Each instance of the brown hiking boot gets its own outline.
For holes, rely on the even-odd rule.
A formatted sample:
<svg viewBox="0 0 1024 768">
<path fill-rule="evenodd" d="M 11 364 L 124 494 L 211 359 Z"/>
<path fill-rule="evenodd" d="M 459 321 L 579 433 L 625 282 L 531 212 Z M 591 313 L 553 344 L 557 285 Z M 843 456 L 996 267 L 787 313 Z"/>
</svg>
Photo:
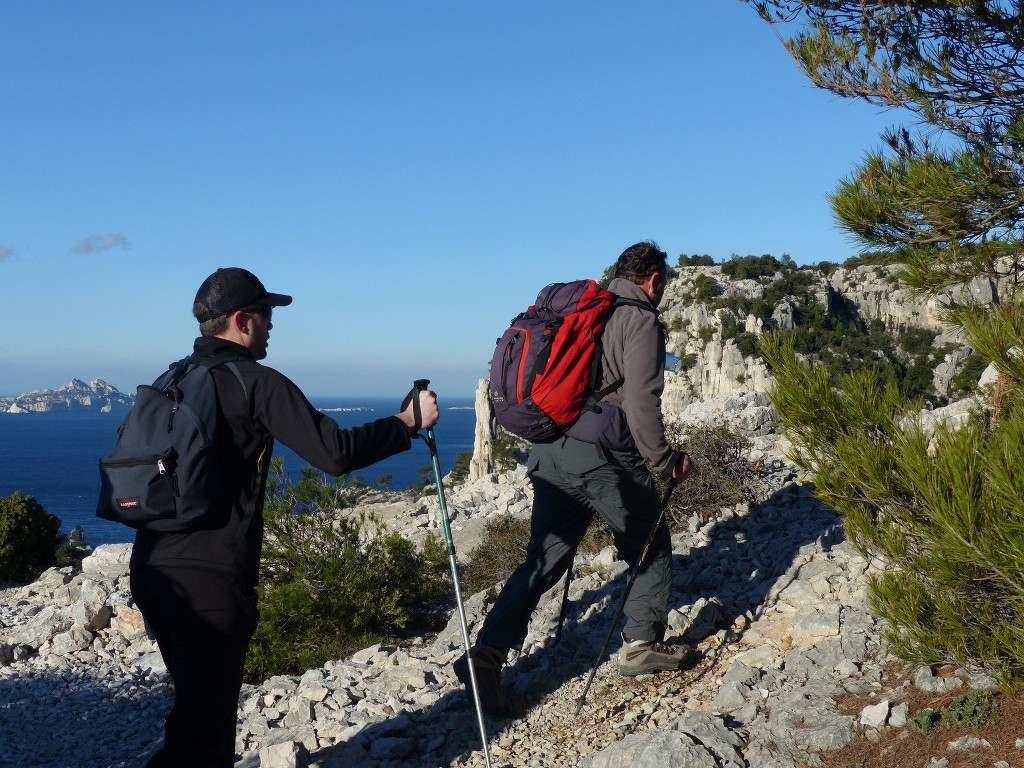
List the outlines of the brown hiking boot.
<svg viewBox="0 0 1024 768">
<path fill-rule="evenodd" d="M 472 647 L 469 655 L 473 661 L 473 667 L 482 710 L 489 714 L 501 717 L 508 717 L 508 709 L 500 679 L 501 669 L 506 660 L 506 654 L 497 649 L 482 645 Z M 467 654 L 463 654 L 454 664 L 454 672 L 465 688 L 471 704 L 475 705 Z"/>
<path fill-rule="evenodd" d="M 618 664 L 620 675 L 633 676 L 657 672 L 678 670 L 687 668 L 696 658 L 696 652 L 685 644 L 672 645 L 655 641 L 625 641 L 618 655 Z"/>
</svg>

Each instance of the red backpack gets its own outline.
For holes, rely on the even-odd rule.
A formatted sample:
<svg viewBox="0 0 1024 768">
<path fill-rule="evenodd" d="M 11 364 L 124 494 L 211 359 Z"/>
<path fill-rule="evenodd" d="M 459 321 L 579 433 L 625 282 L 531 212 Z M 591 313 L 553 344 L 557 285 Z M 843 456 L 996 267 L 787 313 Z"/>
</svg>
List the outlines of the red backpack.
<svg viewBox="0 0 1024 768">
<path fill-rule="evenodd" d="M 592 389 L 600 362 L 599 339 L 614 308 L 622 303 L 652 309 L 641 302 L 621 297 L 601 287 L 593 280 L 586 279 L 567 283 L 552 283 L 540 292 L 534 305 L 516 317 L 498 340 L 490 368 L 490 393 L 496 420 L 509 432 L 534 442 L 551 440 L 565 432 L 586 409 L 622 385 L 621 379 L 599 391 Z"/>
</svg>

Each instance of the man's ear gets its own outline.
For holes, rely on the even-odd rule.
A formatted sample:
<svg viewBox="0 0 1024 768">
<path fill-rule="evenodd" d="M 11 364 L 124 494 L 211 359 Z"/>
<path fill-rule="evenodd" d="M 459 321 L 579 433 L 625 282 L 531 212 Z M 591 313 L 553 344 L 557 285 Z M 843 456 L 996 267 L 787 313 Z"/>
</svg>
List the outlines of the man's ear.
<svg viewBox="0 0 1024 768">
<path fill-rule="evenodd" d="M 241 310 L 238 310 L 234 312 L 233 311 L 230 322 L 232 327 L 240 333 L 248 333 L 248 313 Z"/>
<path fill-rule="evenodd" d="M 663 276 L 659 271 L 655 271 L 648 276 L 640 285 L 641 289 L 650 297 L 657 294 L 663 283 Z"/>
</svg>

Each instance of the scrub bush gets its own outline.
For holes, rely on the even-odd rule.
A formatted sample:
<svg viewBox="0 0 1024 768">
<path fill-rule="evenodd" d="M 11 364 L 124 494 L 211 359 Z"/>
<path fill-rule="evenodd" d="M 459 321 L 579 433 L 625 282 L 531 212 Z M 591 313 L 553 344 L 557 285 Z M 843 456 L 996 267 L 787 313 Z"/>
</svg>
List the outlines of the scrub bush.
<svg viewBox="0 0 1024 768">
<path fill-rule="evenodd" d="M 422 549 L 363 514 L 353 514 L 351 508 L 367 491 L 346 486 L 343 480 L 334 481 L 308 468 L 298 485 L 283 479 L 283 465 L 275 459 L 265 507 L 265 544 L 261 565 L 260 620 L 246 659 L 246 681 L 256 683 L 276 674 L 298 674 L 405 631 L 431 629 L 447 618 L 445 599 L 451 593 L 446 550 L 436 536 L 427 539 Z"/>
<path fill-rule="evenodd" d="M 511 515 L 504 515 L 486 523 L 482 541 L 470 554 L 463 576 L 463 584 L 468 595 L 485 590 L 505 580 L 523 562 L 530 537 L 530 518 L 517 518 Z M 594 515 L 579 546 L 580 551 L 594 553 L 614 543 L 611 531 L 600 516 Z"/>
<path fill-rule="evenodd" d="M 464 482 L 468 477 L 470 464 L 473 455 L 473 451 L 462 451 L 457 453 L 448 477 L 451 484 L 456 484 Z"/>
<path fill-rule="evenodd" d="M 685 492 L 678 492 L 673 495 L 669 508 L 669 517 L 678 526 L 683 526 L 688 517 L 695 516 L 703 521 L 714 517 L 722 507 L 730 507 L 742 502 L 755 502 L 760 500 L 762 491 L 757 473 L 753 471 L 747 458 L 751 441 L 723 425 L 704 425 L 694 428 L 671 423 L 666 426 L 666 435 L 670 444 L 689 453 L 693 467 L 685 482 Z M 686 429 L 694 430 L 687 435 Z"/>
<path fill-rule="evenodd" d="M 463 576 L 464 587 L 468 596 L 487 589 L 504 580 L 523 562 L 530 535 L 530 519 L 504 515 L 486 523 L 481 543 L 470 554 Z"/>
<path fill-rule="evenodd" d="M 16 492 L 8 497 L 0 497 L 0 581 L 31 582 L 45 570 L 56 564 L 58 551 L 65 543 L 65 536 L 59 531 L 61 520 L 45 510 L 34 497 Z"/>
</svg>

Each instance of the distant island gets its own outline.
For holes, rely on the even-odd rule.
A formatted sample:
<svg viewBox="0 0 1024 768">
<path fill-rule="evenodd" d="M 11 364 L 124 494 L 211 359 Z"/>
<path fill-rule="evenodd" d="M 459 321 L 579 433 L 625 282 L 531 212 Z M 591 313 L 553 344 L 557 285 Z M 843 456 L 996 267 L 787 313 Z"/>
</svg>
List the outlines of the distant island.
<svg viewBox="0 0 1024 768">
<path fill-rule="evenodd" d="M 15 397 L 0 397 L 0 413 L 22 414 L 31 413 L 86 411 L 110 412 L 116 409 L 128 409 L 133 403 L 134 397 L 121 391 L 102 380 L 95 380 L 89 383 L 73 378 L 68 384 L 54 390 L 34 390 Z"/>
</svg>

